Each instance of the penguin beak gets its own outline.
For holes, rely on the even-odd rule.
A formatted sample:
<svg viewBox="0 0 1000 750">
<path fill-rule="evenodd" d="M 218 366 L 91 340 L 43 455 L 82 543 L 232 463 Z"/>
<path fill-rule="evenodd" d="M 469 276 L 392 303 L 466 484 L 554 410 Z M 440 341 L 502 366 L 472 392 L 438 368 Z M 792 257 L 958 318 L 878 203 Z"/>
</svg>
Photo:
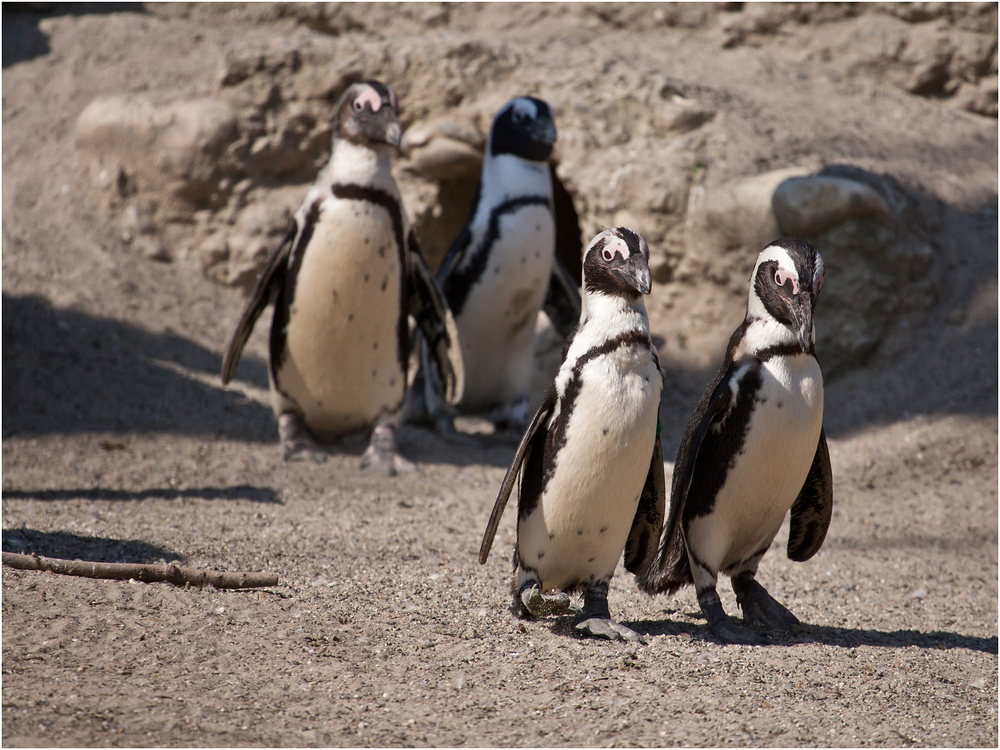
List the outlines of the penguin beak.
<svg viewBox="0 0 1000 750">
<path fill-rule="evenodd" d="M 651 290 L 651 274 L 646 260 L 641 253 L 633 252 L 625 263 L 614 271 L 624 285 L 637 291 L 642 295 L 648 295 Z"/>
<path fill-rule="evenodd" d="M 385 142 L 390 145 L 397 148 L 400 146 L 401 138 L 401 126 L 398 120 L 394 118 L 387 124 L 385 131 Z"/>
<path fill-rule="evenodd" d="M 813 308 L 811 296 L 807 293 L 792 296 L 789 300 L 789 310 L 792 327 L 802 352 L 807 353 L 811 350 L 812 344 L 813 318 Z"/>
<path fill-rule="evenodd" d="M 549 119 L 543 119 L 535 122 L 530 132 L 531 136 L 534 141 L 548 145 L 553 145 L 556 141 L 557 136 L 555 127 L 553 121 Z"/>
</svg>

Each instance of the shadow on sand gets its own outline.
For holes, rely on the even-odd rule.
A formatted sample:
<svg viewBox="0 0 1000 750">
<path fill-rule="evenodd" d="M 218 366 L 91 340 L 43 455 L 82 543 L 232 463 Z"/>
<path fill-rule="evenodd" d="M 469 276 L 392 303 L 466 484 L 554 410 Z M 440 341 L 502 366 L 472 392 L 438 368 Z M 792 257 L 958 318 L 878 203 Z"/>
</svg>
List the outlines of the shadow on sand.
<svg viewBox="0 0 1000 750">
<path fill-rule="evenodd" d="M 131 491 L 97 487 L 98 488 L 46 490 L 4 490 L 2 496 L 4 500 L 24 500 L 53 501 L 79 499 L 84 500 L 125 501 L 134 501 L 150 499 L 166 499 L 197 498 L 207 500 L 246 500 L 252 502 L 282 504 L 281 498 L 274 489 L 267 487 L 256 487 L 249 485 L 237 485 L 228 487 L 200 487 L 183 489 L 167 488 L 155 488 Z"/>
<path fill-rule="evenodd" d="M 153 333 L 117 319 L 95 317 L 70 309 L 58 310 L 38 296 L 15 297 L 3 294 L 3 435 L 11 436 L 100 432 L 201 434 L 245 441 L 268 442 L 276 439 L 276 425 L 270 409 L 235 390 L 223 388 L 219 379 L 221 355 L 173 332 Z M 266 363 L 247 357 L 241 368 L 244 379 L 267 388 Z"/>
<path fill-rule="evenodd" d="M 942 631 L 924 632 L 909 630 L 886 631 L 803 624 L 792 633 L 772 635 L 772 644 L 758 647 L 777 648 L 813 643 L 844 648 L 867 646 L 886 648 L 906 648 L 911 647 L 940 650 L 964 649 L 996 655 L 998 651 L 998 638 L 971 636 Z M 721 644 L 705 625 L 665 620 L 622 621 L 622 623 L 645 637 L 688 635 L 695 640 L 715 644 Z M 574 617 L 563 617 L 552 623 L 552 633 L 580 637 L 573 627 Z"/>
<path fill-rule="evenodd" d="M 125 540 L 102 537 L 89 537 L 61 531 L 45 532 L 27 528 L 3 529 L 2 540 L 2 551 L 23 554 L 35 554 L 48 557 L 73 560 L 77 559 L 90 562 L 129 563 L 141 564 L 184 560 L 183 556 L 165 548 L 138 540 Z"/>
</svg>

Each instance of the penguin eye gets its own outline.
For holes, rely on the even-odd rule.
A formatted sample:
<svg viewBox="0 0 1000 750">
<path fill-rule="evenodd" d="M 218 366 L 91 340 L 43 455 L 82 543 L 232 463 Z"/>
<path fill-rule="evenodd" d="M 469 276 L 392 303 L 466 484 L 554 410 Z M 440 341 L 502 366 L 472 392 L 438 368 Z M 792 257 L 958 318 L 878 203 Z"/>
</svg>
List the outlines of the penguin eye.
<svg viewBox="0 0 1000 750">
<path fill-rule="evenodd" d="M 512 114 L 512 119 L 514 123 L 520 123 L 524 118 L 524 114 L 519 111 L 515 109 Z"/>
<path fill-rule="evenodd" d="M 360 99 L 356 99 L 353 103 L 353 108 L 355 112 L 361 112 L 364 107 L 364 103 Z"/>
<path fill-rule="evenodd" d="M 606 262 L 610 262 L 614 259 L 615 255 L 611 250 L 605 248 L 602 253 L 602 257 Z"/>
<path fill-rule="evenodd" d="M 787 282 L 791 282 L 793 294 L 798 294 L 799 290 L 796 278 L 793 274 L 786 270 L 780 267 L 775 271 L 774 278 L 774 282 L 779 288 L 783 288 Z"/>
</svg>

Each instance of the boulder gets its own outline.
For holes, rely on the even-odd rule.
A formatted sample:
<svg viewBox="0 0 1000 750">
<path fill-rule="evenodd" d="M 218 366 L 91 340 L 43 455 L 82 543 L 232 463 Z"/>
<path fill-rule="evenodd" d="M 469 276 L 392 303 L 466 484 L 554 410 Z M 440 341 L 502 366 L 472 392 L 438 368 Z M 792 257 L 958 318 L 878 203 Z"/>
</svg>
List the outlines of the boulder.
<svg viewBox="0 0 1000 750">
<path fill-rule="evenodd" d="M 103 195 L 103 205 L 127 223 L 126 207 L 130 206 L 144 216 L 151 227 L 168 221 L 190 221 L 193 213 L 202 208 L 218 207 L 224 202 L 217 192 L 221 175 L 217 163 L 236 133 L 236 116 L 224 101 L 208 98 L 157 105 L 147 97 L 134 95 L 105 97 L 94 100 L 79 115 L 76 126 L 77 143 L 89 167 L 91 178 Z"/>
<path fill-rule="evenodd" d="M 821 353 L 824 370 L 829 376 L 864 363 L 885 341 L 898 335 L 897 325 L 905 312 L 928 307 L 935 299 L 935 286 L 928 275 L 935 255 L 928 238 L 928 212 L 894 180 L 855 167 L 830 165 L 811 177 L 793 177 L 781 183 L 774 192 L 772 203 L 776 219 L 783 233 L 812 241 L 824 257 L 827 277 L 817 315 L 817 350 Z"/>
</svg>

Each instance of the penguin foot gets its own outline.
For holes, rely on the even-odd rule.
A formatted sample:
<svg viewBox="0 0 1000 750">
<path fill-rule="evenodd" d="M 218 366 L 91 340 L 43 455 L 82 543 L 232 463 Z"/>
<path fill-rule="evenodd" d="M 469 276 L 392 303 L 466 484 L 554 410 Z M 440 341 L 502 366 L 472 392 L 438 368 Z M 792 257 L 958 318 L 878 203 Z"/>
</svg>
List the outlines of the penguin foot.
<svg viewBox="0 0 1000 750">
<path fill-rule="evenodd" d="M 417 471 L 416 465 L 399 454 L 396 447 L 395 428 L 391 425 L 382 424 L 374 428 L 370 443 L 362 457 L 360 465 L 362 469 L 371 468 L 383 476 L 392 477 L 402 473 Z"/>
<path fill-rule="evenodd" d="M 518 441 L 527 429 L 532 416 L 528 411 L 529 404 L 527 396 L 520 396 L 508 403 L 491 411 L 486 417 L 494 424 L 496 437 L 503 437 L 508 433 Z"/>
<path fill-rule="evenodd" d="M 458 431 L 455 425 L 454 418 L 450 415 L 445 415 L 437 418 L 435 426 L 438 433 L 444 440 L 455 445 L 470 446 L 480 446 L 483 444 L 475 437 Z"/>
<path fill-rule="evenodd" d="M 787 631 L 801 623 L 788 609 L 778 602 L 749 574 L 739 574 L 732 579 L 733 588 L 737 596 L 737 601 L 743 612 L 743 620 L 750 627 L 781 631 Z"/>
<path fill-rule="evenodd" d="M 724 643 L 747 645 L 766 645 L 770 643 L 770 638 L 765 634 L 744 626 L 733 620 L 723 610 L 719 596 L 715 589 L 710 589 L 698 595 L 699 603 L 713 634 Z"/>
<path fill-rule="evenodd" d="M 288 461 L 308 460 L 318 463 L 325 461 L 328 454 L 315 440 L 299 415 L 293 412 L 283 412 L 278 419 L 280 448 L 283 460 Z"/>
<path fill-rule="evenodd" d="M 597 581 L 588 585 L 584 592 L 584 605 L 575 624 L 575 628 L 578 632 L 617 641 L 625 641 L 641 644 L 646 643 L 639 634 L 611 618 L 607 599 L 609 585 L 609 581 Z"/>
<path fill-rule="evenodd" d="M 575 624 L 575 628 L 578 632 L 615 641 L 625 641 L 638 644 L 646 644 L 642 636 L 624 625 L 609 618 L 599 617 L 591 617 Z"/>
<path fill-rule="evenodd" d="M 549 595 L 543 594 L 536 584 L 524 588 L 519 592 L 518 597 L 529 615 L 535 619 L 543 617 L 568 614 L 573 611 L 570 597 L 563 592 Z"/>
</svg>

